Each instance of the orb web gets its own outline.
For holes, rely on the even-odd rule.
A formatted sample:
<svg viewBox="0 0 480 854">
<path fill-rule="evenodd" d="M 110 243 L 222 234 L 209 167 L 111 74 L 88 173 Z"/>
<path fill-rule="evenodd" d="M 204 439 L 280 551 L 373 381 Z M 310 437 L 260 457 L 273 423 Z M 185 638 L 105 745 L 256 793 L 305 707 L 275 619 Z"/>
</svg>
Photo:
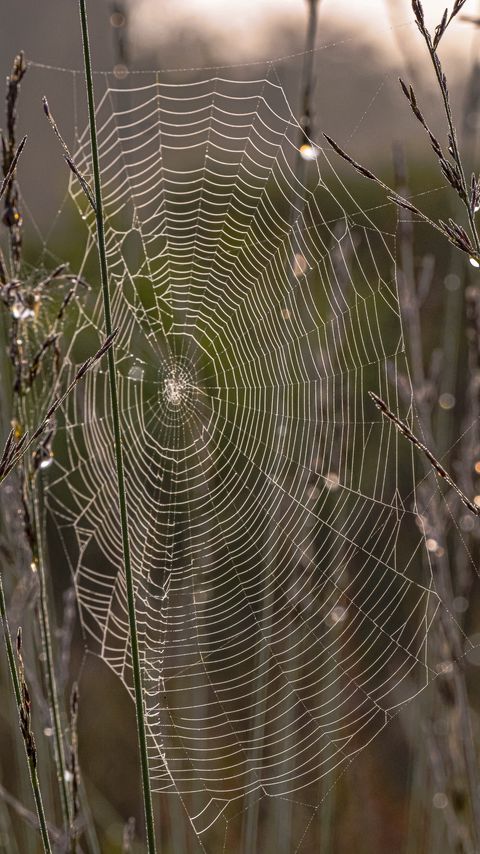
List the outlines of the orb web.
<svg viewBox="0 0 480 854">
<path fill-rule="evenodd" d="M 427 635 L 437 596 L 415 560 L 424 538 L 416 523 L 415 476 L 410 448 L 399 457 L 398 436 L 373 407 L 366 392 L 372 388 L 397 412 L 396 390 L 387 375 L 406 368 L 395 280 L 394 239 L 355 202 L 336 171 L 332 157 L 319 147 L 302 181 L 296 167 L 299 127 L 279 83 L 269 77 L 242 81 L 217 78 L 174 84 L 155 74 L 137 86 L 113 84 L 106 75 L 97 111 L 113 316 L 118 332 L 116 352 L 131 544 L 152 783 L 157 791 L 181 794 L 197 833 L 207 829 L 222 811 L 246 795 L 288 798 L 348 764 L 428 678 Z M 100 363 L 67 402 L 62 429 L 58 431 L 48 493 L 49 508 L 59 523 L 74 573 L 82 624 L 89 649 L 101 656 L 132 692 L 132 673 L 107 374 Z M 69 190 L 80 212 L 77 228 L 92 291 L 71 324 L 62 372 L 65 382 L 102 332 L 103 310 L 96 266 L 95 221 L 82 192 L 73 181 Z M 75 160 L 82 174 L 91 175 L 88 130 L 79 135 Z"/>
</svg>

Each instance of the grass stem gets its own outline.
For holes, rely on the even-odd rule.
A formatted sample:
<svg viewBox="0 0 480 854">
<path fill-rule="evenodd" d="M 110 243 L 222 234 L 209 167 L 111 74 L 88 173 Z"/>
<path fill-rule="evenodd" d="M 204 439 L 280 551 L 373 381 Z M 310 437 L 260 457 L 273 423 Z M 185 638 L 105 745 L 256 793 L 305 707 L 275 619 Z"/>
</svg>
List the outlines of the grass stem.
<svg viewBox="0 0 480 854">
<path fill-rule="evenodd" d="M 65 756 L 62 725 L 58 695 L 48 604 L 48 599 L 46 585 L 42 522 L 40 504 L 41 481 L 34 485 L 32 498 L 35 544 L 37 553 L 34 557 L 39 581 L 39 613 L 42 644 L 44 659 L 44 668 L 52 723 L 55 759 L 64 826 L 67 836 L 72 821 L 70 800 L 67 787 Z"/>
<path fill-rule="evenodd" d="M 130 552 L 128 524 L 128 513 L 124 471 L 115 362 L 113 349 L 108 350 L 108 363 L 118 489 L 118 493 L 127 599 L 137 726 L 143 789 L 148 854 L 154 854 L 156 848 L 153 809 L 149 772 L 145 715 L 144 711 L 143 690 L 135 606 L 135 594 Z M 93 79 L 87 20 L 86 0 L 79 0 L 88 108 L 94 185 L 96 226 L 104 310 L 105 327 L 109 336 L 112 332 L 112 321 L 106 251 L 102 193 L 97 135 Z"/>
</svg>

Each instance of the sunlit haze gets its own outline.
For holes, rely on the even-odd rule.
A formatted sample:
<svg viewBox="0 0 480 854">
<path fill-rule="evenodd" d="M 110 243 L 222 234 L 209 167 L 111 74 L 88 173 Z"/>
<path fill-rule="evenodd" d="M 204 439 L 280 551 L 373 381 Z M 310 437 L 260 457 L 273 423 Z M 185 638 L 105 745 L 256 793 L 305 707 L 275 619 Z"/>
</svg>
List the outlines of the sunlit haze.
<svg viewBox="0 0 480 854">
<path fill-rule="evenodd" d="M 216 55 L 239 61 L 263 57 L 265 47 L 274 48 L 275 36 L 271 34 L 283 27 L 300 34 L 307 10 L 307 3 L 300 0 L 231 0 L 227 3 L 222 0 L 187 0 L 180 4 L 172 0 L 166 0 L 160 4 L 155 0 L 130 0 L 130 21 L 133 38 L 139 51 L 144 48 L 150 51 L 167 38 L 172 29 L 194 32 L 214 40 L 212 47 Z M 398 54 L 398 39 L 415 27 L 409 0 L 344 0 L 323 0 L 319 5 L 319 28 L 318 43 L 322 45 L 322 27 L 327 35 L 326 43 L 333 33 L 350 33 L 364 40 L 373 40 L 394 62 Z M 458 21 L 451 27 L 444 51 L 461 51 L 471 39 L 473 28 L 464 21 Z M 444 4 L 437 0 L 424 0 L 425 13 L 432 27 L 438 22 Z M 471 0 L 465 5 L 464 14 L 473 16 L 480 13 L 480 2 Z"/>
</svg>

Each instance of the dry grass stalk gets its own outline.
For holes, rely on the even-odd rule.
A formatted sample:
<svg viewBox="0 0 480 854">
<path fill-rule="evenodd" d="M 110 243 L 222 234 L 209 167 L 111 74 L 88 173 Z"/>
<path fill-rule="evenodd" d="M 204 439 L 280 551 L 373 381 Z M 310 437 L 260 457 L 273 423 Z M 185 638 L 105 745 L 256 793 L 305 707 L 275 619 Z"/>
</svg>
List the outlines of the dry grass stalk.
<svg viewBox="0 0 480 854">
<path fill-rule="evenodd" d="M 0 483 L 20 464 L 20 504 L 23 514 L 23 529 L 39 583 L 38 615 L 41 632 L 43 653 L 42 658 L 48 692 L 49 707 L 54 736 L 53 740 L 58 783 L 66 837 L 69 833 L 74 817 L 75 803 L 70 797 L 67 784 L 62 723 L 54 661 L 53 642 L 47 598 L 43 548 L 43 520 L 41 512 L 41 483 L 38 476 L 43 464 L 52 456 L 51 446 L 55 430 L 55 416 L 60 406 L 90 368 L 112 346 L 114 335 L 105 341 L 94 356 L 84 362 L 65 391 L 54 395 L 38 425 L 29 431 L 21 424 L 22 396 L 33 386 L 43 368 L 47 355 L 51 352 L 54 375 L 58 377 L 60 366 L 59 329 L 66 309 L 79 285 L 86 284 L 78 277 L 69 275 L 66 265 L 60 265 L 34 286 L 21 280 L 22 246 L 22 218 L 18 206 L 19 193 L 16 183 L 16 168 L 25 144 L 25 140 L 15 149 L 15 132 L 19 86 L 26 69 L 23 56 L 16 57 L 7 89 L 7 133 L 3 135 L 3 165 L 4 177 L 2 188 L 5 201 L 4 224 L 8 230 L 10 249 L 10 265 L 0 256 L 0 297 L 8 312 L 10 337 L 9 356 L 13 371 L 13 409 L 18 410 L 20 422 L 15 419 L 0 459 Z M 70 285 L 58 311 L 54 327 L 31 357 L 28 352 L 22 328 L 38 315 L 45 289 L 54 281 Z M 22 713 L 25 736 L 28 737 L 28 703 L 25 697 Z"/>
<path fill-rule="evenodd" d="M 76 386 L 93 366 L 97 362 L 104 356 L 113 345 L 118 330 L 114 330 L 112 334 L 107 337 L 97 352 L 86 360 L 80 367 L 66 390 L 55 398 L 48 408 L 43 419 L 31 433 L 25 432 L 18 439 L 15 433 L 15 427 L 11 430 L 6 442 L 0 461 L 0 484 L 17 465 L 25 454 L 42 436 L 51 423 L 53 417 Z"/>
<path fill-rule="evenodd" d="M 4 638 L 11 679 L 19 716 L 20 727 L 24 743 L 35 806 L 43 847 L 45 854 L 52 854 L 37 770 L 37 754 L 35 740 L 31 724 L 31 703 L 27 685 L 25 680 L 22 653 L 22 637 L 20 628 L 17 635 L 17 661 L 14 652 L 7 616 L 2 577 L 0 572 L 0 617 L 2 621 Z"/>
<path fill-rule="evenodd" d="M 2 156 L 2 163 L 5 187 L 4 192 L 4 206 L 3 221 L 9 231 L 11 256 L 14 276 L 18 275 L 21 263 L 22 233 L 22 217 L 19 205 L 19 197 L 17 184 L 14 177 L 16 163 L 19 153 L 16 149 L 17 106 L 21 82 L 26 72 L 27 66 L 22 51 L 15 58 L 10 75 L 7 79 L 6 108 L 6 130 L 1 134 Z M 24 140 L 20 146 L 20 154 L 24 144 Z"/>
<path fill-rule="evenodd" d="M 439 494 L 425 496 L 425 525 L 439 547 L 431 557 L 436 586 L 444 607 L 440 611 L 433 637 L 436 658 L 450 664 L 435 681 L 437 701 L 432 712 L 437 720 L 440 713 L 448 723 L 446 737 L 443 741 L 430 733 L 427 747 L 432 775 L 439 790 L 448 792 L 448 804 L 444 813 L 452 851 L 472 852 L 478 850 L 480 822 L 479 798 L 475 748 L 463 665 L 463 635 L 457 622 L 452 619 L 454 594 L 453 575 L 448 546 L 444 532 L 448 526 L 448 510 Z M 434 70 L 440 93 L 447 125 L 447 145 L 445 150 L 430 128 L 419 104 L 413 87 L 400 80 L 400 85 L 414 115 L 425 131 L 443 177 L 447 180 L 466 215 L 466 227 L 452 219 L 432 220 L 410 201 L 403 186 L 401 192 L 393 191 L 371 171 L 358 163 L 335 142 L 327 137 L 334 150 L 361 174 L 387 191 L 388 198 L 404 211 L 437 229 L 476 266 L 480 263 L 480 243 L 475 217 L 480 197 L 479 180 L 475 175 L 467 182 L 453 118 L 448 85 L 437 50 L 448 27 L 463 7 L 464 0 L 455 3 L 451 14 L 445 12 L 432 37 L 426 26 L 421 0 L 413 0 L 412 7 L 418 28 L 426 45 Z M 374 401 L 381 411 L 423 456 L 426 474 L 433 469 L 450 487 L 463 504 L 476 516 L 480 515 L 480 510 L 438 460 L 432 450 L 434 443 L 431 419 L 431 397 L 432 379 L 426 376 L 422 346 L 419 289 L 415 274 L 410 216 L 401 223 L 400 303 L 406 319 L 406 331 L 412 363 L 413 388 L 425 442 L 419 440 L 404 421 L 391 411 L 381 399 L 372 394 Z M 406 380 L 398 384 L 406 404 L 411 405 L 409 385 Z"/>
<path fill-rule="evenodd" d="M 480 506 L 476 504 L 467 497 L 441 464 L 423 442 L 416 437 L 406 423 L 393 413 L 382 399 L 372 391 L 368 392 L 377 407 L 387 419 L 391 421 L 402 435 L 410 441 L 412 445 L 421 451 L 437 474 L 455 491 L 464 505 L 476 516 L 480 516 Z"/>
</svg>

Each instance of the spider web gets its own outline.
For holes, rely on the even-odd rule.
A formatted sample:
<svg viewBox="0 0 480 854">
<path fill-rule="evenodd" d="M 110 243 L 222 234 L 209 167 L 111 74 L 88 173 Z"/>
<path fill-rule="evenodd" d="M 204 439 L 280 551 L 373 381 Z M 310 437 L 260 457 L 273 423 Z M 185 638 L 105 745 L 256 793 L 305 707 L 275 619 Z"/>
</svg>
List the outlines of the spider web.
<svg viewBox="0 0 480 854">
<path fill-rule="evenodd" d="M 417 554 L 425 546 L 415 507 L 415 474 L 410 448 L 398 457 L 398 436 L 373 407 L 366 392 L 371 388 L 398 412 L 395 384 L 388 379 L 406 368 L 395 280 L 394 239 L 350 196 L 326 150 L 318 149 L 306 175 L 298 167 L 299 127 L 278 81 L 269 71 L 264 78 L 239 81 L 216 76 L 173 85 L 160 74 L 142 77 L 142 86 L 123 85 L 101 75 L 97 115 L 113 317 L 119 332 L 115 345 L 137 614 L 153 788 L 180 795 L 198 834 L 210 827 L 222 812 L 243 797 L 288 797 L 345 767 L 429 677 L 426 637 L 438 603 L 430 577 L 422 577 Z M 87 647 L 102 657 L 132 693 L 132 673 L 107 374 L 99 363 L 67 403 L 56 441 L 47 498 L 73 569 Z M 67 325 L 62 380 L 66 383 L 103 335 L 103 307 L 98 285 Z M 96 281 L 95 221 L 81 190 L 73 181 L 69 190 L 82 217 L 76 224 L 86 278 Z M 79 135 L 75 160 L 81 172 L 91 175 L 88 129 Z"/>
</svg>

